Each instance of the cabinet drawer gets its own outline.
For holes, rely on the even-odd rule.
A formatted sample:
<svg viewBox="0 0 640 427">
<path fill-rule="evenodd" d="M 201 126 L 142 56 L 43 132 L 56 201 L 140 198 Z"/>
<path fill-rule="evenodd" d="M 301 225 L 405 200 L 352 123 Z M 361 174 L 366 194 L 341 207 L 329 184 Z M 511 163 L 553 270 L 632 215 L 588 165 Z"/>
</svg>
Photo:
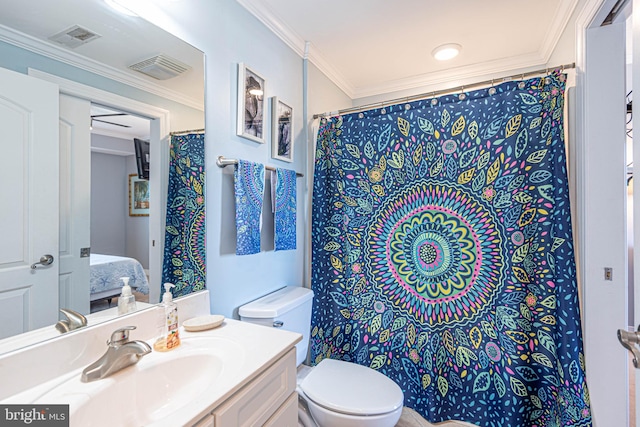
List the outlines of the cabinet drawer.
<svg viewBox="0 0 640 427">
<path fill-rule="evenodd" d="M 296 353 L 294 347 L 287 354 L 271 366 L 222 405 L 213 411 L 216 426 L 262 426 L 290 396 L 295 391 L 296 381 Z"/>
<path fill-rule="evenodd" d="M 264 425 L 264 427 L 298 427 L 298 395 L 295 391 L 276 412 Z"/>
</svg>

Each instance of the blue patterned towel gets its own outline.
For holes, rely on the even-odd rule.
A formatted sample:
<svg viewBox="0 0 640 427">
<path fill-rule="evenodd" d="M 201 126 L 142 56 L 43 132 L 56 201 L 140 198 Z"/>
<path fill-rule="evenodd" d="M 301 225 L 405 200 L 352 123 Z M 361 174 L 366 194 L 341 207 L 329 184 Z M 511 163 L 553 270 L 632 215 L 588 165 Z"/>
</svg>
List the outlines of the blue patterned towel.
<svg viewBox="0 0 640 427">
<path fill-rule="evenodd" d="M 274 213 L 274 228 L 275 250 L 291 250 L 296 249 L 296 172 L 292 170 L 278 168 L 271 172 L 272 194 L 272 210 Z"/>
<path fill-rule="evenodd" d="M 246 255 L 260 253 L 260 240 L 261 218 L 265 180 L 264 165 L 243 160 L 238 160 L 234 173 L 236 216 L 237 242 L 236 255 Z"/>
</svg>

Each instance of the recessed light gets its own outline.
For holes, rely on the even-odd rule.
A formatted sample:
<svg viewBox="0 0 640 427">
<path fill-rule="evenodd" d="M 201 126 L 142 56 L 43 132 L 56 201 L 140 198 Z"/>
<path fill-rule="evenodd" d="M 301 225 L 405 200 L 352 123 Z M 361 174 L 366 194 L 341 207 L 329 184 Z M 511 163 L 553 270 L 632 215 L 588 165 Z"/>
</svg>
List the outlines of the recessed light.
<svg viewBox="0 0 640 427">
<path fill-rule="evenodd" d="M 442 61 L 451 59 L 457 56 L 462 48 L 461 45 L 453 43 L 449 43 L 436 47 L 432 52 L 433 57 L 438 60 Z"/>
<path fill-rule="evenodd" d="M 106 3 L 112 8 L 120 13 L 124 14 L 128 16 L 138 16 L 137 14 L 133 12 L 125 6 L 122 4 L 125 3 L 121 0 L 105 0 Z"/>
</svg>

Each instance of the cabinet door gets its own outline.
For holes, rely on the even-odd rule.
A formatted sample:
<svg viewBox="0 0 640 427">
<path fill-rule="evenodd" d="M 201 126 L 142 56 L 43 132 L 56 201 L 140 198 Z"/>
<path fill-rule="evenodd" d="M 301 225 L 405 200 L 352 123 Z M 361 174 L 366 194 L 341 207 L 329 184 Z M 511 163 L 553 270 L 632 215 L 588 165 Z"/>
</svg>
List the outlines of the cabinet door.
<svg viewBox="0 0 640 427">
<path fill-rule="evenodd" d="M 235 426 L 239 427 L 250 426 L 263 426 L 269 419 L 295 391 L 296 379 L 296 353 L 294 347 L 283 357 L 268 368 L 254 380 L 247 385 L 222 405 L 214 410 L 215 424 L 219 426 Z"/>
<path fill-rule="evenodd" d="M 294 392 L 276 412 L 264 425 L 264 427 L 298 427 L 298 394 Z"/>
</svg>

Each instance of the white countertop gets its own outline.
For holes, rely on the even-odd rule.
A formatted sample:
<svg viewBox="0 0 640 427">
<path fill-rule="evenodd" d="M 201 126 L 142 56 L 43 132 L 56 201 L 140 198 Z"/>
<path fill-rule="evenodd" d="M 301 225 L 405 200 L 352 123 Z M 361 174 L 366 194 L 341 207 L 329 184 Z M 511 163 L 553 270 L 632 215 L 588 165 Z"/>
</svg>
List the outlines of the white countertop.
<svg viewBox="0 0 640 427">
<path fill-rule="evenodd" d="M 165 353 L 155 351 L 144 357 L 135 365 L 129 367 L 107 378 L 89 383 L 80 383 L 80 376 L 84 367 L 79 367 L 0 401 L 4 404 L 49 404 L 70 403 L 71 426 L 80 425 L 74 421 L 74 407 L 75 401 L 79 405 L 96 395 L 100 395 L 100 388 L 106 388 L 115 381 L 126 381 L 127 376 L 136 375 L 136 370 L 147 368 L 153 364 L 162 363 L 163 358 L 180 358 L 196 352 L 208 351 L 221 357 L 226 361 L 210 383 L 206 382 L 206 392 L 200 393 L 178 410 L 153 420 L 149 425 L 174 427 L 196 421 L 210 413 L 211 409 L 219 405 L 285 354 L 303 337 L 299 334 L 226 318 L 220 327 L 200 332 L 188 332 L 180 327 L 182 344 L 175 349 Z M 65 398 L 61 401 L 48 397 L 57 395 L 50 390 L 58 390 L 58 387 L 65 387 L 74 392 L 65 394 Z M 108 425 L 108 420 L 95 419 L 95 426 Z M 139 384 L 136 393 L 144 393 L 144 384 Z M 111 408 L 111 410 L 127 411 L 126 407 Z M 110 402 L 105 402 L 105 406 L 110 407 Z M 176 393 L 180 392 L 177 385 Z M 146 340 L 152 345 L 152 340 Z"/>
</svg>

